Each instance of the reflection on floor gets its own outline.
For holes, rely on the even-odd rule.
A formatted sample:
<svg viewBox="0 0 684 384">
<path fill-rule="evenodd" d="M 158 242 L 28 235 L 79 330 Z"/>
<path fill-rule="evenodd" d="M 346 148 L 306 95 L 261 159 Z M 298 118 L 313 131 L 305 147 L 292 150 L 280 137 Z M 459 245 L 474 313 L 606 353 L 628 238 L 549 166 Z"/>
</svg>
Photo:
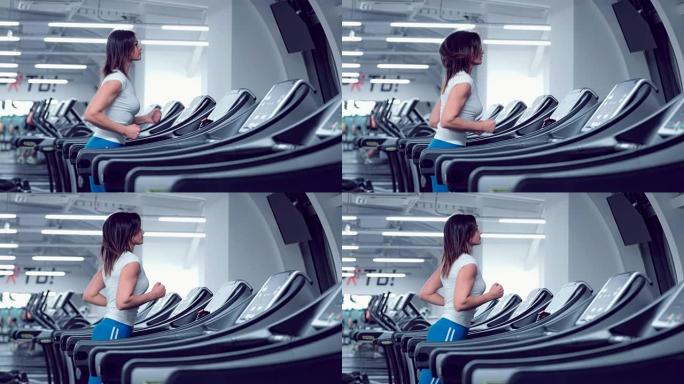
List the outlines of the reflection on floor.
<svg viewBox="0 0 684 384">
<path fill-rule="evenodd" d="M 39 164 L 22 164 L 17 162 L 17 154 L 13 151 L 0 151 L 0 179 L 5 179 L 10 180 L 16 178 L 29 181 L 32 191 L 37 192 L 49 192 L 47 165 L 39 160 Z"/>
<path fill-rule="evenodd" d="M 372 349 L 370 344 L 365 344 L 361 343 L 355 349 L 350 345 L 342 345 L 342 373 L 360 372 L 367 374 L 369 379 L 370 383 L 384 384 L 388 383 L 387 368 L 384 356 L 380 353 L 376 352 Z"/>
<path fill-rule="evenodd" d="M 38 384 L 47 383 L 47 377 L 46 364 L 44 358 L 43 352 L 41 347 L 37 346 L 34 350 L 30 350 L 29 345 L 22 345 L 18 347 L 12 343 L 0 343 L 0 372 L 8 372 L 14 370 L 27 373 L 30 383 L 34 383 Z"/>
</svg>

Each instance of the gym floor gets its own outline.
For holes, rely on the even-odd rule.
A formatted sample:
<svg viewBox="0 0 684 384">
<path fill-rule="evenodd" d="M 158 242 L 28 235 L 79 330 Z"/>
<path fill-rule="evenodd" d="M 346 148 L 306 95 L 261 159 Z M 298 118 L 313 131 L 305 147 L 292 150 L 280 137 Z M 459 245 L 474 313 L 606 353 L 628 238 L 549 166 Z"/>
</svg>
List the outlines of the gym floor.
<svg viewBox="0 0 684 384">
<path fill-rule="evenodd" d="M 380 353 L 376 352 L 372 349 L 370 344 L 365 345 L 359 342 L 359 349 L 355 351 L 351 345 L 342 345 L 342 361 L 343 373 L 360 372 L 367 374 L 370 383 L 384 384 L 388 383 L 387 368 L 384 356 Z"/>
<path fill-rule="evenodd" d="M 36 349 L 30 350 L 29 345 L 22 345 L 17 348 L 11 343 L 0 342 L 0 372 L 8 372 L 14 370 L 27 373 L 30 383 L 34 383 L 38 384 L 47 383 L 47 372 L 45 366 L 45 361 L 40 347 L 36 345 Z"/>
</svg>

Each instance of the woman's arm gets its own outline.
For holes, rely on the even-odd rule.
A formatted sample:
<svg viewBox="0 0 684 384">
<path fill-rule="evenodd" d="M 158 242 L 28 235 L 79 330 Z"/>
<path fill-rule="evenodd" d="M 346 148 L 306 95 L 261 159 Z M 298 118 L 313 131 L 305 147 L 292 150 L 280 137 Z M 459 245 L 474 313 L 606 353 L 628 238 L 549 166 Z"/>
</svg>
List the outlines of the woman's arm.
<svg viewBox="0 0 684 384">
<path fill-rule="evenodd" d="M 449 94 L 447 101 L 441 120 L 441 126 L 444 128 L 459 131 L 465 131 L 478 133 L 489 132 L 493 132 L 495 128 L 495 124 L 493 120 L 477 121 L 466 120 L 459 117 L 460 114 L 471 92 L 471 86 L 467 83 L 459 83 L 453 87 Z"/>
<path fill-rule="evenodd" d="M 104 82 L 93 97 L 86 110 L 84 115 L 84 119 L 100 128 L 115 132 L 130 138 L 136 138 L 140 130 L 138 126 L 134 124 L 130 125 L 124 125 L 113 121 L 106 115 L 104 111 L 109 108 L 121 91 L 122 85 L 119 81 L 112 80 Z"/>
<path fill-rule="evenodd" d="M 430 127 L 434 128 L 436 129 L 440 120 L 441 100 L 442 99 L 438 99 L 436 102 L 434 107 L 431 113 L 429 123 Z"/>
<path fill-rule="evenodd" d="M 98 306 L 107 306 L 107 301 L 106 297 L 99 293 L 105 286 L 101 272 L 99 269 L 95 274 L 90 281 L 88 285 L 85 289 L 82 297 L 84 301 L 92 304 Z"/>
<path fill-rule="evenodd" d="M 473 286 L 477 275 L 477 266 L 474 264 L 469 264 L 462 267 L 458 273 L 457 278 L 453 301 L 455 309 L 458 311 L 462 311 L 475 308 L 486 302 L 499 298 L 503 295 L 503 289 L 499 284 L 494 284 L 490 290 L 482 295 L 477 296 L 471 295 Z"/>
<path fill-rule="evenodd" d="M 442 287 L 440 276 L 440 269 L 438 268 L 428 279 L 424 285 L 421 289 L 419 295 L 420 298 L 425 301 L 435 305 L 444 306 L 445 301 L 443 296 L 438 293 L 437 294 L 437 290 Z"/>
<path fill-rule="evenodd" d="M 159 122 L 161 118 L 161 111 L 159 108 L 155 108 L 147 114 L 135 116 L 134 120 L 133 121 L 134 124 L 144 124 L 153 123 L 155 124 Z"/>
<path fill-rule="evenodd" d="M 121 272 L 116 296 L 116 305 L 117 309 L 122 310 L 134 308 L 157 298 L 152 291 L 139 295 L 134 295 L 134 290 L 140 270 L 140 263 L 136 262 L 131 262 L 124 267 Z"/>
</svg>

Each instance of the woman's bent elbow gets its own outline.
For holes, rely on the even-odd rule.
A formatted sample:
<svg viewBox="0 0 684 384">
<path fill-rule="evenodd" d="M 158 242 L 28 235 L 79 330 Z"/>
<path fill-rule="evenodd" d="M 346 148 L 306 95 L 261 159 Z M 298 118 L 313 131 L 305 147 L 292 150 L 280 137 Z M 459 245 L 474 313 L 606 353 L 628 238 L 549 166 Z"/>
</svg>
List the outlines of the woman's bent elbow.
<svg viewBox="0 0 684 384">
<path fill-rule="evenodd" d="M 116 306 L 118 310 L 123 310 L 128 309 L 126 303 L 122 302 L 118 300 L 116 302 Z"/>
</svg>

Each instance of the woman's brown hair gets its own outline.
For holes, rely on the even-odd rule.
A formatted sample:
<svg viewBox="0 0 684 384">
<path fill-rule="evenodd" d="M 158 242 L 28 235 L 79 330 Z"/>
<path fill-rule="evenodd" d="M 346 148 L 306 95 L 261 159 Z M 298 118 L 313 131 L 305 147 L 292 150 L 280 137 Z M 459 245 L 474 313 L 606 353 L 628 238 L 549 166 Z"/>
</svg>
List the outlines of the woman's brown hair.
<svg viewBox="0 0 684 384">
<path fill-rule="evenodd" d="M 118 69 L 127 76 L 126 69 L 126 62 L 131 61 L 131 54 L 137 43 L 137 39 L 135 33 L 129 30 L 114 30 L 108 36 L 106 48 L 106 59 L 105 64 L 102 70 L 103 75 L 106 76 Z"/>
<path fill-rule="evenodd" d="M 472 247 L 469 241 L 478 228 L 476 220 L 473 215 L 455 214 L 450 217 L 445 224 L 444 229 L 444 251 L 441 263 L 441 274 L 445 279 L 449 274 L 450 270 L 453 264 L 462 253 L 470 253 Z"/>
<path fill-rule="evenodd" d="M 439 50 L 441 58 L 442 64 L 446 70 L 446 78 L 441 91 L 443 93 L 450 79 L 455 76 L 458 72 L 463 71 L 469 72 L 472 68 L 472 64 L 482 51 L 482 45 L 480 37 L 477 33 L 466 31 L 456 31 L 448 36 L 442 43 Z"/>
<path fill-rule="evenodd" d="M 117 212 L 110 215 L 103 224 L 102 233 L 101 255 L 104 263 L 103 269 L 106 276 L 110 276 L 115 263 L 122 254 L 127 251 L 131 252 L 134 246 L 131 240 L 141 229 L 141 218 L 137 213 L 129 212 Z"/>
</svg>

